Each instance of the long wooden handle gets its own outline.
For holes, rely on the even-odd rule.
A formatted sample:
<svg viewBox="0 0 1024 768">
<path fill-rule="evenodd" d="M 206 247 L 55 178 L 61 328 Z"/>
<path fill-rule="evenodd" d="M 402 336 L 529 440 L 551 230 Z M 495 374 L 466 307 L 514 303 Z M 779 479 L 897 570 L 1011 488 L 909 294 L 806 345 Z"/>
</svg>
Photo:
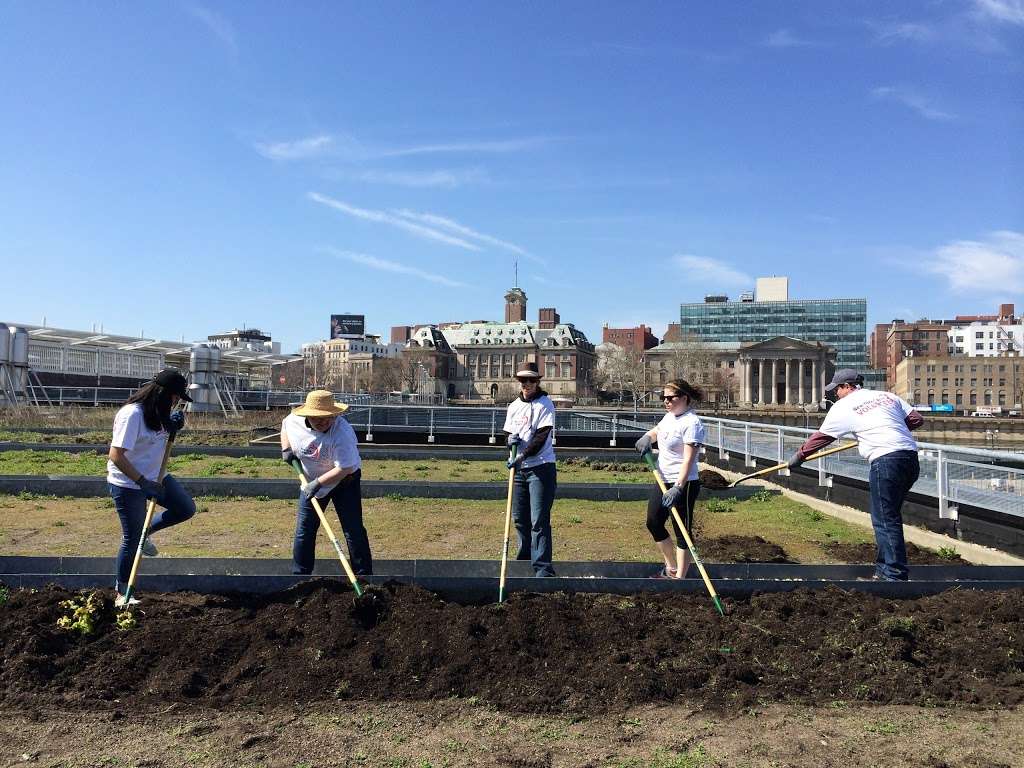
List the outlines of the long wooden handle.
<svg viewBox="0 0 1024 768">
<path fill-rule="evenodd" d="M 503 602 L 507 568 L 507 556 L 510 533 L 513 490 L 515 471 L 514 465 L 509 471 L 505 520 L 499 586 L 499 592 L 498 603 Z M 514 443 L 510 448 L 510 459 L 515 460 L 517 452 L 517 447 Z"/>
<path fill-rule="evenodd" d="M 788 462 L 785 462 L 757 471 L 739 478 L 728 486 L 733 487 L 746 480 L 769 474 L 788 467 Z M 803 463 L 808 462 L 855 447 L 858 443 L 855 442 L 840 446 L 824 449 L 806 458 Z"/>
<path fill-rule="evenodd" d="M 350 581 L 357 596 L 362 596 L 363 593 L 356 576 L 335 535 L 317 498 L 312 495 L 311 503 L 336 552 L 346 574 Z M 309 482 L 297 457 L 292 463 L 303 483 Z"/>
<path fill-rule="evenodd" d="M 696 549 L 676 507 L 672 505 L 671 512 L 676 524 L 681 532 L 687 545 L 689 551 L 709 593 L 720 615 L 724 616 L 724 608 L 698 555 Z M 650 468 L 663 494 L 668 490 L 665 482 L 655 463 L 652 453 L 648 451 L 643 454 L 643 458 Z M 680 578 L 685 575 L 681 573 Z"/>
<path fill-rule="evenodd" d="M 146 535 L 155 513 L 156 501 L 152 497 L 147 503 L 146 515 L 137 547 L 125 592 L 125 607 L 128 607 L 141 559 Z M 165 475 L 173 440 L 170 436 L 164 450 L 156 482 L 161 482 Z"/>
</svg>

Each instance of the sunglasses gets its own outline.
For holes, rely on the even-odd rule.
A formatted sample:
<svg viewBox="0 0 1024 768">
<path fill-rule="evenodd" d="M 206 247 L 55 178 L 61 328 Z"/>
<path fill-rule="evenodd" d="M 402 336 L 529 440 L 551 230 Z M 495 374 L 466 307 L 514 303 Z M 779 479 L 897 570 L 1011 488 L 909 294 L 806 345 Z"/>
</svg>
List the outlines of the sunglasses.
<svg viewBox="0 0 1024 768">
<path fill-rule="evenodd" d="M 678 398 L 682 396 L 680 395 L 663 395 L 662 398 L 663 401 L 668 402 Z"/>
<path fill-rule="evenodd" d="M 528 378 L 520 378 L 518 380 L 520 384 L 525 385 L 530 384 L 534 384 L 538 383 L 538 379 Z"/>
</svg>

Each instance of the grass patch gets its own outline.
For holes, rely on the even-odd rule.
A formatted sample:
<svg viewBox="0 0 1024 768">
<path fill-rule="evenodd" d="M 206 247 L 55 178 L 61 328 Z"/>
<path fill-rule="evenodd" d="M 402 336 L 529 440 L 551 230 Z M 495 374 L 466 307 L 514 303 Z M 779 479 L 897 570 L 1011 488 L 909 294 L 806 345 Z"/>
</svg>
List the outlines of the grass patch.
<svg viewBox="0 0 1024 768">
<path fill-rule="evenodd" d="M 493 559 L 503 533 L 504 500 L 490 501 L 439 499 L 412 499 L 395 496 L 363 499 L 364 518 L 375 557 L 382 559 Z M 154 538 L 163 555 L 171 557 L 290 557 L 295 521 L 295 501 L 289 498 L 260 501 L 250 498 L 205 496 L 195 498 L 198 514 L 191 520 L 158 533 Z M 24 500 L 12 495 L 0 495 L 4 521 L 0 555 L 74 555 L 109 556 L 116 550 L 121 534 L 119 521 L 107 498 Z M 655 562 L 659 558 L 645 526 L 646 502 L 599 502 L 556 498 L 552 513 L 554 555 L 556 560 L 605 560 Z M 831 518 L 812 523 L 804 504 L 778 496 L 771 505 L 739 501 L 729 513 L 707 514 L 704 502 L 699 502 L 695 514 L 699 540 L 729 535 L 760 536 L 783 547 L 792 558 L 807 563 L 835 562 L 821 546 L 827 541 L 868 542 L 872 532 Z M 335 558 L 326 536 L 318 537 L 318 558 Z M 337 522 L 336 512 L 328 511 L 331 521 Z"/>
</svg>

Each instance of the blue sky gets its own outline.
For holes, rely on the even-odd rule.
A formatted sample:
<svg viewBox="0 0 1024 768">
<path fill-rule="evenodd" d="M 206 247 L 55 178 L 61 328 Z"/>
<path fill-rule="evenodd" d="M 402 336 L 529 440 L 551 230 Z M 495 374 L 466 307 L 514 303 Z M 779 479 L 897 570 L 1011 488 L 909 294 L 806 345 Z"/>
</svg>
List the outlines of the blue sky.
<svg viewBox="0 0 1024 768">
<path fill-rule="evenodd" d="M 532 322 L 539 307 L 552 306 L 597 342 L 602 324 L 652 324 L 658 332 L 678 317 L 678 304 L 722 291 L 734 297 L 762 275 L 789 275 L 792 298 L 865 297 L 871 322 L 993 311 L 999 301 L 1024 306 L 1024 0 L 940 0 L 933 2 L 606 3 L 388 2 L 362 3 L 33 3 L 0 1 L 0 319 L 121 333 L 193 340 L 243 324 L 269 329 L 287 352 L 326 334 L 331 312 L 365 312 L 369 329 L 384 334 L 395 324 L 499 318 L 516 259 Z"/>
</svg>

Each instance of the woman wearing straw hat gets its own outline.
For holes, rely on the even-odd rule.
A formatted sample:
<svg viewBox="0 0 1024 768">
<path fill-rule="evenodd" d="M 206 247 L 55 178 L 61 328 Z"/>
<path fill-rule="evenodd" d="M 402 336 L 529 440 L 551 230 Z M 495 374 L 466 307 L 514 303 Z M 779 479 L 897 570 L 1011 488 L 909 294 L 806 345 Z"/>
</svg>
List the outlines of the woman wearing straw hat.
<svg viewBox="0 0 1024 768">
<path fill-rule="evenodd" d="M 312 574 L 315 558 L 315 541 L 320 522 L 310 500 L 315 496 L 324 510 L 328 501 L 333 501 L 341 523 L 353 570 L 358 575 L 372 575 L 372 556 L 362 517 L 360 479 L 361 465 L 355 432 L 346 420 L 338 417 L 348 409 L 347 405 L 334 402 L 332 392 L 315 389 L 308 394 L 304 405 L 295 409 L 283 420 L 281 432 L 282 459 L 290 465 L 295 458 L 300 460 L 306 481 L 302 484 L 298 500 L 296 531 L 293 546 L 293 574 Z"/>
<path fill-rule="evenodd" d="M 555 411 L 552 401 L 540 387 L 541 376 L 535 363 L 528 363 L 515 374 L 521 386 L 521 396 L 509 404 L 503 429 L 508 435 L 506 444 L 518 446 L 516 457 L 507 462 L 507 467 L 515 470 L 512 500 L 512 512 L 518 536 L 518 560 L 531 560 L 536 576 L 543 577 L 555 576 L 552 564 L 552 541 L 550 519 L 557 483 L 552 431 L 555 425 Z"/>
</svg>

